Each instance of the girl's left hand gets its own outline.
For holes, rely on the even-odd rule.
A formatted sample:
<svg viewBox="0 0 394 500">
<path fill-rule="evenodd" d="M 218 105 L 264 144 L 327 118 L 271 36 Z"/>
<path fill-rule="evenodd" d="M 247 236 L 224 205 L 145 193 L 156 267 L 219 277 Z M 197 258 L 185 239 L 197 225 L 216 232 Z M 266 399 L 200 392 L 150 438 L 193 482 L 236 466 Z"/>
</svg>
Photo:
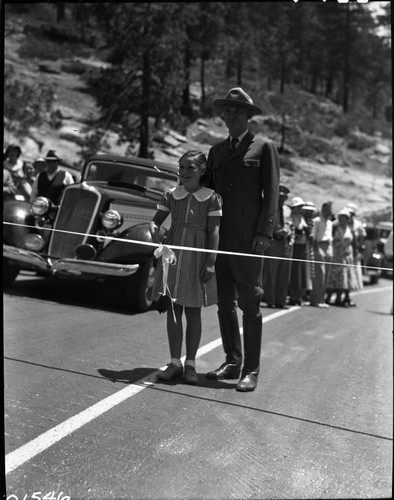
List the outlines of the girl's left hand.
<svg viewBox="0 0 394 500">
<path fill-rule="evenodd" d="M 213 277 L 215 273 L 215 267 L 213 266 L 206 266 L 203 271 L 201 275 L 201 278 L 203 283 L 207 283 Z"/>
</svg>

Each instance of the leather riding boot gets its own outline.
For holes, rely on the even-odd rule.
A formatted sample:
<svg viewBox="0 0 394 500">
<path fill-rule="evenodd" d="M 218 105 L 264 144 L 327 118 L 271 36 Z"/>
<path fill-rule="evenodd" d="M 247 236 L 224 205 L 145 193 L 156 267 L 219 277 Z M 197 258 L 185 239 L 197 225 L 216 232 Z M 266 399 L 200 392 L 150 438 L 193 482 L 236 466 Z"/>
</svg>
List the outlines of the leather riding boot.
<svg viewBox="0 0 394 500">
<path fill-rule="evenodd" d="M 223 347 L 226 357 L 226 361 L 217 369 L 206 374 L 207 378 L 216 380 L 231 379 L 238 378 L 240 374 L 242 361 L 242 354 L 241 339 L 239 329 L 238 317 L 236 311 L 226 313 L 222 312 L 218 312 L 219 324 Z"/>
<path fill-rule="evenodd" d="M 243 315 L 243 322 L 244 348 L 244 363 L 240 380 L 236 388 L 236 390 L 244 392 L 248 391 L 252 391 L 256 388 L 258 379 L 260 360 L 262 336 L 262 316 Z"/>
</svg>

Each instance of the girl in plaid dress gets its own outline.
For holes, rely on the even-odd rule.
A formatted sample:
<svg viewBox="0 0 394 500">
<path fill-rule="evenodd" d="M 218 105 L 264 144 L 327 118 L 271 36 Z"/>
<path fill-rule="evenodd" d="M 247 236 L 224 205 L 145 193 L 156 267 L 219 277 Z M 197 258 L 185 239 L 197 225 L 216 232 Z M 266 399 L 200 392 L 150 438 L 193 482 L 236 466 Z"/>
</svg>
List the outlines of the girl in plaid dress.
<svg viewBox="0 0 394 500">
<path fill-rule="evenodd" d="M 212 253 L 174 249 L 177 264 L 169 266 L 167 284 L 170 296 L 174 299 L 174 315 L 170 309 L 167 315 L 167 329 L 171 359 L 166 369 L 158 374 L 158 380 L 170 380 L 184 376 L 185 383 L 197 384 L 197 374 L 195 370 L 195 358 L 201 338 L 201 307 L 217 303 L 215 268 L 216 252 Z M 171 225 L 165 243 L 169 245 L 218 250 L 220 216 L 222 215 L 221 198 L 216 192 L 202 185 L 202 178 L 206 171 L 206 158 L 203 153 L 196 151 L 189 151 L 179 159 L 179 172 L 182 185 L 168 191 L 163 195 L 157 211 L 150 224 L 152 240 L 157 243 L 161 242 L 160 226 L 171 213 Z M 158 300 L 163 290 L 163 264 L 159 258 L 153 292 L 153 300 Z M 180 359 L 183 339 L 183 331 L 182 318 L 184 311 L 186 319 L 186 358 L 184 370 Z"/>
</svg>

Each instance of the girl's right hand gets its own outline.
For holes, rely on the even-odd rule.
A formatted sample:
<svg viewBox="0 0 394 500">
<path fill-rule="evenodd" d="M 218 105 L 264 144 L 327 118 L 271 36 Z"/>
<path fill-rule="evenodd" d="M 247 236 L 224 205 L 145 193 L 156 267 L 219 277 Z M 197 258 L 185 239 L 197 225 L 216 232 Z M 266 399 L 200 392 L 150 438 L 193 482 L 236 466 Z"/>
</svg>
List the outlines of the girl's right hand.
<svg viewBox="0 0 394 500">
<path fill-rule="evenodd" d="M 162 242 L 163 238 L 163 236 L 160 231 L 160 227 L 156 224 L 153 222 L 151 222 L 149 227 L 152 239 L 153 242 L 156 243 L 160 244 Z"/>
<path fill-rule="evenodd" d="M 214 265 L 212 266 L 206 266 L 203 271 L 201 275 L 201 278 L 203 283 L 207 283 L 213 277 L 215 273 L 215 267 Z"/>
</svg>

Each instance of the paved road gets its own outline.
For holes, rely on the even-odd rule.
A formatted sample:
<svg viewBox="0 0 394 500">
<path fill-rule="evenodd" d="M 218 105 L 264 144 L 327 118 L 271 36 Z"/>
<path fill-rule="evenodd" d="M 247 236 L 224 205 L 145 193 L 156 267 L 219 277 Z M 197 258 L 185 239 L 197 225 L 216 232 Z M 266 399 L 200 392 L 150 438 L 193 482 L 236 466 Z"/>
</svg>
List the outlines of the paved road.
<svg viewBox="0 0 394 500">
<path fill-rule="evenodd" d="M 392 492 L 392 375 L 393 367 L 392 317 L 389 313 L 392 297 L 392 282 L 385 280 L 354 295 L 358 307 L 349 309 L 331 307 L 327 310 L 305 307 L 282 311 L 263 309 L 265 320 L 260 382 L 255 393 L 239 393 L 234 390 L 236 381 L 216 382 L 206 380 L 203 374 L 222 362 L 215 307 L 204 309 L 202 349 L 198 360 L 199 386 L 156 383 L 154 373 L 169 360 L 165 330 L 165 317 L 154 311 L 131 315 L 118 305 L 107 306 L 107 298 L 100 299 L 103 289 L 97 286 L 93 294 L 87 286 L 47 281 L 24 274 L 18 278 L 12 295 L 4 294 L 4 342 L 6 486 L 9 499 L 79 499 L 158 499 L 373 498 L 390 497 Z"/>
</svg>

